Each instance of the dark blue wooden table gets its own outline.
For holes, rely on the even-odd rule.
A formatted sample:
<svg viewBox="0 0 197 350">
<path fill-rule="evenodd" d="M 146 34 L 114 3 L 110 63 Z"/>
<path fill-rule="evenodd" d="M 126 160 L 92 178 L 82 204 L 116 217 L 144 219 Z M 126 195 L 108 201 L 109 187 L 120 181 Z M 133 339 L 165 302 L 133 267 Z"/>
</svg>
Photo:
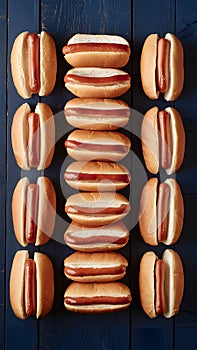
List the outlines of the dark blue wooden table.
<svg viewBox="0 0 197 350">
<path fill-rule="evenodd" d="M 111 350 L 141 350 L 158 349 L 162 350 L 173 349 L 180 350 L 184 349 L 193 350 L 197 349 L 197 183 L 197 22 L 197 2 L 193 0 L 149 0 L 77 0 L 0 0 L 0 99 L 1 103 L 0 126 L 0 243 L 0 349 L 14 350 L 25 349 Z M 64 169 L 65 152 L 63 143 L 70 129 L 65 121 L 62 111 L 66 101 L 73 97 L 64 87 L 63 77 L 68 68 L 61 52 L 62 47 L 73 34 L 78 33 L 102 33 L 122 35 L 130 42 L 132 51 L 130 63 L 124 68 L 132 75 L 132 89 L 122 97 L 131 107 L 142 113 L 155 104 L 164 109 L 166 103 L 161 96 L 157 102 L 150 101 L 142 91 L 139 69 L 139 62 L 142 45 L 147 35 L 151 33 L 158 33 L 162 37 L 167 32 L 175 33 L 183 43 L 185 54 L 185 83 L 182 95 L 173 105 L 181 112 L 186 134 L 186 151 L 183 166 L 177 174 L 177 178 L 182 189 L 185 205 L 185 215 L 184 226 L 181 238 L 173 247 L 182 257 L 185 273 L 185 289 L 183 301 L 178 316 L 168 320 L 161 316 L 154 320 L 149 319 L 143 312 L 140 305 L 138 282 L 139 262 L 143 253 L 151 248 L 141 240 L 137 224 L 131 231 L 130 242 L 121 252 L 129 259 L 129 267 L 124 282 L 130 286 L 133 299 L 131 307 L 124 311 L 106 315 L 82 315 L 67 312 L 63 305 L 63 294 L 69 283 L 63 273 L 63 259 L 72 252 L 63 242 L 63 234 L 68 225 L 64 212 L 65 197 L 71 193 L 62 180 L 62 173 Z M 31 253 L 37 250 L 47 253 L 53 262 L 55 272 L 55 300 L 53 311 L 45 318 L 38 321 L 33 317 L 23 321 L 18 320 L 12 312 L 9 300 L 9 277 L 12 260 L 16 250 L 21 249 L 14 236 L 11 214 L 11 201 L 13 190 L 20 177 L 27 174 L 17 167 L 11 147 L 10 136 L 11 125 L 14 112 L 24 101 L 15 91 L 10 72 L 10 54 L 13 41 L 18 34 L 26 30 L 32 32 L 49 31 L 57 44 L 58 66 L 57 84 L 54 91 L 50 96 L 43 98 L 33 97 L 28 101 L 33 107 L 39 100 L 50 104 L 56 114 L 56 129 L 57 139 L 55 155 L 51 167 L 44 172 L 54 183 L 58 198 L 57 219 L 53 240 L 40 248 L 28 247 Z M 140 139 L 131 134 L 132 148 L 141 160 Z M 40 174 L 35 171 L 27 175 L 32 178 L 36 177 Z M 135 120 L 134 130 L 139 129 L 141 123 Z M 164 249 L 164 245 L 154 249 L 160 254 Z M 132 211 L 137 212 L 133 206 Z"/>
</svg>

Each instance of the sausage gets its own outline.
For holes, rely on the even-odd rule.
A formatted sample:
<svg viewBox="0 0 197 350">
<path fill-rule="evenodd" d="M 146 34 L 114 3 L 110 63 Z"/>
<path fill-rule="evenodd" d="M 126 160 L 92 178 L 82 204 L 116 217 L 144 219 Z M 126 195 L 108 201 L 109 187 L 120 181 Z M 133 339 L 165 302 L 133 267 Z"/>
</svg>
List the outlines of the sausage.
<svg viewBox="0 0 197 350">
<path fill-rule="evenodd" d="M 38 166 L 40 162 L 40 119 L 38 114 L 36 113 L 30 113 L 28 116 L 28 162 L 30 167 L 38 167 Z"/>
<path fill-rule="evenodd" d="M 158 259 L 155 264 L 155 309 L 157 314 L 163 314 L 164 310 L 164 263 L 162 260 Z"/>
<path fill-rule="evenodd" d="M 162 38 L 158 40 L 157 45 L 157 52 L 156 71 L 156 82 L 157 90 L 163 93 L 167 91 L 168 90 L 169 82 L 169 56 L 170 42 L 166 39 Z"/>
<path fill-rule="evenodd" d="M 106 152 L 106 148 L 108 152 L 113 152 L 124 153 L 128 151 L 128 147 L 123 145 L 119 145 L 101 144 L 94 144 L 81 142 L 69 140 L 66 140 L 64 144 L 66 148 L 76 149 L 76 148 L 84 150 L 99 151 L 101 151 Z"/>
<path fill-rule="evenodd" d="M 165 183 L 161 183 L 158 188 L 158 192 L 157 211 L 158 228 L 157 230 L 158 242 L 164 242 L 167 238 L 168 226 L 168 222 L 169 214 L 168 216 L 169 211 L 170 199 L 170 189 L 169 185 Z"/>
<path fill-rule="evenodd" d="M 125 182 L 125 183 L 129 182 L 129 176 L 126 174 L 99 174 L 85 173 L 69 172 L 69 171 L 64 173 L 64 179 L 66 180 L 73 181 L 77 180 L 94 181 L 99 181 L 106 180 L 118 182 Z"/>
<path fill-rule="evenodd" d="M 34 243 L 36 242 L 37 222 L 38 202 L 39 192 L 39 186 L 36 184 L 31 184 L 27 186 L 26 205 L 26 210 L 25 229 L 25 239 L 27 243 Z"/>
<path fill-rule="evenodd" d="M 34 33 L 30 34 L 28 34 L 27 41 L 28 45 L 29 61 L 29 83 L 30 89 L 32 93 L 38 93 L 40 89 L 40 39 L 38 35 Z"/>
<path fill-rule="evenodd" d="M 130 80 L 130 76 L 127 74 L 120 74 L 103 77 L 92 77 L 83 75 L 67 74 L 66 76 L 65 74 L 64 81 L 65 83 L 69 83 L 97 85 L 101 86 L 102 85 L 106 86 L 107 85 L 112 85 L 110 84 L 128 81 Z"/>
<path fill-rule="evenodd" d="M 116 214 L 121 214 L 129 212 L 129 205 L 125 204 L 124 204 L 119 207 L 107 207 L 103 208 L 99 207 L 87 207 L 69 206 L 65 206 L 65 211 L 66 213 L 79 214 Z"/>
<path fill-rule="evenodd" d="M 159 138 L 159 158 L 160 166 L 165 169 L 166 169 L 170 168 L 172 161 L 172 139 L 171 130 L 170 119 L 171 119 L 170 115 L 167 111 L 163 110 L 158 112 L 158 119 L 157 117 L 158 122 Z"/>
<path fill-rule="evenodd" d="M 128 297 L 116 297 L 106 296 L 88 297 L 70 297 L 70 296 L 65 298 L 65 303 L 71 305 L 90 305 L 105 304 L 118 305 L 126 304 L 130 303 L 132 299 L 130 295 L 126 296 Z"/>
<path fill-rule="evenodd" d="M 99 116 L 103 116 L 103 118 L 108 117 L 120 116 L 121 117 L 130 117 L 130 110 L 126 108 L 119 109 L 117 108 L 109 109 L 105 109 L 87 108 L 76 108 L 72 107 L 74 108 L 66 108 L 64 109 L 64 113 L 66 117 L 73 116 L 81 116 L 79 115 L 86 116 L 95 116 L 93 117 Z"/>
<path fill-rule="evenodd" d="M 81 277 L 86 276 L 105 275 L 118 275 L 123 273 L 126 271 L 126 267 L 125 265 L 121 265 L 116 267 L 98 268 L 77 268 L 66 266 L 64 267 L 64 271 L 66 275 Z"/>
<path fill-rule="evenodd" d="M 104 242 L 105 243 L 124 244 L 128 241 L 128 237 L 123 237 L 111 236 L 103 235 L 91 236 L 83 237 L 75 236 L 70 233 L 66 233 L 65 237 L 65 241 L 69 243 L 80 245 L 95 244 Z"/>
<path fill-rule="evenodd" d="M 100 52 L 106 51 L 113 52 L 124 51 L 129 53 L 129 46 L 127 45 L 122 44 L 102 43 L 96 43 L 90 42 L 92 43 L 86 43 L 70 44 L 63 47 L 62 51 L 64 55 L 67 54 L 78 52 L 95 51 L 102 51 Z"/>
<path fill-rule="evenodd" d="M 31 259 L 27 259 L 25 263 L 24 278 L 24 292 L 25 308 L 25 312 L 27 316 L 28 317 L 36 314 L 36 265 L 35 261 Z"/>
</svg>

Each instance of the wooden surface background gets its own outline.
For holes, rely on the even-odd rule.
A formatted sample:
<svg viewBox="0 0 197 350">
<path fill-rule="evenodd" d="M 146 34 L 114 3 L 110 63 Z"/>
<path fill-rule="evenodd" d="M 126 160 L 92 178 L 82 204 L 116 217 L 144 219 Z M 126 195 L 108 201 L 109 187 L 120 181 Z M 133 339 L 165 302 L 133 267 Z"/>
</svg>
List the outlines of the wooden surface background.
<svg viewBox="0 0 197 350">
<path fill-rule="evenodd" d="M 113 350 L 185 349 L 192 350 L 197 349 L 197 237 L 196 231 L 197 209 L 197 113 L 196 105 L 197 91 L 197 2 L 193 0 L 152 0 L 148 1 L 144 0 L 31 0 L 0 0 L 0 99 L 1 103 L 0 124 L 0 140 L 1 144 L 0 157 L 0 244 L 0 349 L 26 349 Z M 152 106 L 157 105 L 162 108 L 168 105 L 175 106 L 181 113 L 186 133 L 186 151 L 183 166 L 176 175 L 183 192 L 185 207 L 185 219 L 181 238 L 173 248 L 182 256 L 185 273 L 185 289 L 183 301 L 178 316 L 168 320 L 161 316 L 151 321 L 143 312 L 140 305 L 138 283 L 139 262 L 143 253 L 151 248 L 142 241 L 137 224 L 131 231 L 130 242 L 121 252 L 129 259 L 129 267 L 124 282 L 130 286 L 133 299 L 131 307 L 124 311 L 106 315 L 82 315 L 67 312 L 63 305 L 63 294 L 69 283 L 63 273 L 63 259 L 73 251 L 63 244 L 63 234 L 68 225 L 64 211 L 65 196 L 69 195 L 70 191 L 63 183 L 62 178 L 66 153 L 63 144 L 69 129 L 62 112 L 65 102 L 73 97 L 64 87 L 63 76 L 69 67 L 64 60 L 61 49 L 71 36 L 77 33 L 101 33 L 122 35 L 130 42 L 132 52 L 130 62 L 125 68 L 132 76 L 132 89 L 122 97 L 132 108 L 142 113 Z M 21 32 L 26 30 L 33 32 L 48 31 L 53 37 L 57 45 L 58 65 L 57 83 L 54 91 L 50 96 L 43 98 L 35 96 L 27 101 L 33 106 L 40 100 L 50 104 L 56 116 L 56 131 L 57 139 L 55 155 L 51 167 L 44 172 L 54 183 L 58 198 L 57 219 L 53 240 L 38 249 L 31 245 L 27 248 L 32 253 L 37 250 L 47 253 L 53 262 L 55 272 L 55 301 L 53 310 L 45 319 L 37 320 L 33 317 L 23 321 L 17 320 L 11 309 L 9 299 L 9 275 L 13 257 L 16 251 L 21 248 L 14 236 L 11 214 L 11 199 L 14 188 L 20 177 L 26 175 L 33 180 L 40 174 L 36 171 L 26 174 L 17 167 L 11 147 L 10 132 L 14 112 L 24 101 L 15 91 L 10 72 L 10 54 L 14 39 Z M 142 45 L 147 35 L 154 33 L 164 36 L 166 32 L 175 33 L 183 43 L 185 54 L 185 81 L 183 93 L 175 103 L 167 103 L 161 98 L 155 102 L 148 99 L 142 91 L 139 70 L 139 62 Z M 140 141 L 135 135 L 131 134 L 132 148 L 141 161 L 141 152 Z M 137 132 L 140 128 L 141 118 L 131 120 L 131 128 Z M 136 189 L 137 170 L 133 169 L 132 189 Z M 134 216 L 137 211 L 137 198 L 134 198 L 132 212 Z M 166 248 L 162 245 L 155 249 L 159 254 Z"/>
</svg>

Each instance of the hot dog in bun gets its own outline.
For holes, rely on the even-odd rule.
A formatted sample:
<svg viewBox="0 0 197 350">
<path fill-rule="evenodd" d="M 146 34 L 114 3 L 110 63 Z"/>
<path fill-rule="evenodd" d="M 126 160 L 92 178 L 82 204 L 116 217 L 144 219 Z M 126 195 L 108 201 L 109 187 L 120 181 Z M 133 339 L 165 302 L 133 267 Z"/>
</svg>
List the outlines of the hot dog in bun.
<svg viewBox="0 0 197 350">
<path fill-rule="evenodd" d="M 24 32 L 18 35 L 14 42 L 11 54 L 11 67 L 14 84 L 20 96 L 24 98 L 30 98 L 34 94 L 39 94 L 39 96 L 45 96 L 50 94 L 54 87 L 56 79 L 57 66 L 56 49 L 54 41 L 50 35 L 46 32 L 43 31 L 39 34 Z"/>
<path fill-rule="evenodd" d="M 70 247 L 75 250 L 87 252 L 104 251 L 116 250 L 121 248 L 127 244 L 129 240 L 129 232 L 128 230 L 122 221 L 118 221 L 118 222 L 103 226 L 88 226 L 82 225 L 72 222 L 69 226 L 64 236 L 65 243 Z"/>
<path fill-rule="evenodd" d="M 69 165 L 66 170 L 64 174 L 64 178 L 68 185 L 72 187 L 81 191 L 113 191 L 122 189 L 128 185 L 130 181 L 130 175 L 128 169 L 122 165 L 118 163 L 110 162 L 99 162 L 93 161 L 91 162 L 74 162 Z"/>
<path fill-rule="evenodd" d="M 167 318 L 171 317 L 178 313 L 179 309 L 182 299 L 184 287 L 184 273 L 181 259 L 177 253 L 170 249 L 168 249 L 163 252 L 162 260 L 158 259 L 154 252 L 149 251 L 143 255 L 140 265 L 139 282 L 141 303 L 144 311 L 151 318 L 155 318 L 157 315 L 162 314 Z"/>
<path fill-rule="evenodd" d="M 114 130 L 124 126 L 128 123 L 130 116 L 130 109 L 128 105 L 124 101 L 120 100 L 104 99 L 95 99 L 91 98 L 87 99 L 81 98 L 74 98 L 66 103 L 64 108 L 64 112 L 67 122 L 71 125 L 77 128 L 88 130 Z"/>
<path fill-rule="evenodd" d="M 111 68 L 85 67 L 83 68 L 74 68 L 68 71 L 64 78 L 65 85 L 68 90 L 78 97 L 87 98 L 113 98 L 118 97 L 122 95 L 128 91 L 130 87 L 130 75 L 126 72 L 117 69 Z"/>
<path fill-rule="evenodd" d="M 167 245 L 173 244 L 179 239 L 181 232 L 183 224 L 184 214 L 184 204 L 182 194 L 179 186 L 175 179 L 168 179 L 164 182 L 158 185 L 158 178 L 151 178 L 146 184 L 143 189 L 140 204 L 139 225 L 141 234 L 145 242 L 151 245 L 155 246 L 162 242 Z"/>
<path fill-rule="evenodd" d="M 126 273 L 126 268 L 128 264 L 127 260 L 120 254 L 116 252 L 98 252 L 90 253 L 80 252 L 76 252 L 67 257 L 64 261 L 64 272 L 67 277 L 72 280 L 78 282 L 109 282 L 116 281 L 124 277 Z"/>
<path fill-rule="evenodd" d="M 158 34 L 152 34 L 147 37 L 144 43 L 141 56 L 141 60 L 140 64 L 142 85 L 145 93 L 150 99 L 158 99 L 160 92 L 164 94 L 165 100 L 169 101 L 173 101 L 178 98 L 182 91 L 184 80 L 184 56 L 182 44 L 176 36 L 170 33 L 166 33 L 165 38 L 159 38 Z"/>
<path fill-rule="evenodd" d="M 82 192 L 70 196 L 67 200 L 65 207 L 65 211 L 70 218 L 77 223 L 84 225 L 96 226 L 105 225 L 118 221 L 122 219 L 129 213 L 130 209 L 130 205 L 128 199 L 121 194 L 110 192 L 98 193 L 100 192 Z"/>
<path fill-rule="evenodd" d="M 54 152 L 55 138 L 55 128 L 54 119 L 52 111 L 50 107 L 44 103 L 38 103 L 35 109 L 35 112 L 32 113 L 29 105 L 25 103 L 18 108 L 14 116 L 13 120 L 11 133 L 12 145 L 14 153 L 18 166 L 25 170 L 28 170 L 33 167 L 37 168 L 37 170 L 42 170 L 50 166 L 53 156 Z"/>
<path fill-rule="evenodd" d="M 123 310 L 127 308 L 130 304 L 132 300 L 131 294 L 129 288 L 124 284 L 120 282 L 100 283 L 84 283 L 72 282 L 65 292 L 64 297 L 64 304 L 66 308 L 70 311 L 82 313 L 102 313 Z"/>
<path fill-rule="evenodd" d="M 29 259 L 29 254 L 27 250 L 17 251 L 13 260 L 10 277 L 10 301 L 12 309 L 17 318 L 24 319 L 31 316 L 36 316 L 36 318 L 40 318 L 46 316 L 52 309 L 54 297 L 54 276 L 53 265 L 47 255 L 36 252 L 34 254 L 34 259 Z"/>
<path fill-rule="evenodd" d="M 117 68 L 122 67 L 126 65 L 129 59 L 130 53 L 130 48 L 128 42 L 123 38 L 119 36 L 111 35 L 103 35 L 81 34 L 76 34 L 68 41 L 67 45 L 63 47 L 62 51 L 67 62 L 74 67 L 106 67 Z"/>
<path fill-rule="evenodd" d="M 22 246 L 27 246 L 28 243 L 33 243 L 37 246 L 47 243 L 51 236 L 52 235 L 55 223 L 56 211 L 56 196 L 54 188 L 52 182 L 46 177 L 39 177 L 36 184 L 30 184 L 28 179 L 26 177 L 21 179 L 20 179 L 15 188 L 12 199 L 12 215 L 15 234 L 18 241 Z"/>
<path fill-rule="evenodd" d="M 129 152 L 131 145 L 131 143 L 128 137 L 122 133 L 117 132 L 103 131 L 77 130 L 75 130 L 70 134 L 65 142 L 65 146 L 69 155 L 73 158 L 78 161 L 104 160 L 115 162 L 120 160 L 126 157 Z"/>
<path fill-rule="evenodd" d="M 185 134 L 181 117 L 175 108 L 169 107 L 164 110 L 160 111 L 156 106 L 147 111 L 144 117 L 142 124 L 141 132 L 142 148 L 144 158 L 147 168 L 151 173 L 156 174 L 159 170 L 159 168 L 164 168 L 167 174 L 170 175 L 176 172 L 180 167 L 183 161 L 185 148 Z"/>
</svg>

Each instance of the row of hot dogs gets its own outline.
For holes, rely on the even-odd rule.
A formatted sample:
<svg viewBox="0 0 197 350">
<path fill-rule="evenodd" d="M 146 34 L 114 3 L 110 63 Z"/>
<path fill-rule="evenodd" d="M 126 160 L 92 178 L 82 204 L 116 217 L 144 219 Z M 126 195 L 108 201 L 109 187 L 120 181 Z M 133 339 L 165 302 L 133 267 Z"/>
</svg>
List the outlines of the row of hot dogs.
<svg viewBox="0 0 197 350">
<path fill-rule="evenodd" d="M 65 235 L 65 242 L 72 248 L 79 251 L 65 259 L 65 275 L 74 281 L 67 289 L 65 295 L 65 305 L 69 310 L 85 312 L 102 312 L 126 308 L 131 303 L 131 296 L 128 286 L 116 281 L 123 277 L 128 263 L 124 257 L 118 253 L 107 251 L 121 249 L 128 241 L 129 233 L 121 220 L 130 212 L 130 204 L 126 197 L 116 191 L 124 188 L 130 183 L 131 176 L 127 168 L 117 162 L 128 155 L 131 145 L 129 138 L 122 133 L 115 130 L 126 125 L 130 117 L 130 110 L 127 104 L 120 100 L 110 99 L 119 96 L 128 90 L 130 86 L 129 74 L 118 69 L 128 62 L 131 49 L 125 39 L 115 36 L 75 35 L 63 49 L 64 57 L 74 68 L 67 73 L 64 79 L 66 87 L 78 97 L 68 102 L 65 107 L 65 116 L 68 123 L 80 129 L 72 132 L 64 143 L 68 154 L 77 161 L 69 165 L 65 172 L 64 177 L 68 185 L 83 192 L 71 195 L 66 201 L 65 212 L 73 220 Z M 36 92 L 41 96 L 49 94 L 54 88 L 57 69 L 55 47 L 52 38 L 44 32 L 38 35 L 25 32 L 18 36 L 14 42 L 11 58 L 13 80 L 18 92 L 22 97 L 27 98 Z M 29 184 L 28 178 L 21 179 L 17 185 L 13 195 L 12 210 L 15 233 L 19 243 L 24 246 L 31 242 L 37 245 L 46 243 L 52 234 L 55 222 L 56 200 L 55 192 L 51 181 L 45 177 L 40 177 L 37 184 Z M 180 189 L 176 181 L 171 179 L 160 185 L 157 195 L 157 179 L 150 179 L 143 189 L 140 208 L 139 222 L 142 236 L 147 243 L 157 246 L 158 242 L 173 244 L 180 236 L 183 220 L 183 202 Z M 33 167 L 42 170 L 50 165 L 54 153 L 55 133 L 53 114 L 49 106 L 39 102 L 33 114 L 27 104 L 22 105 L 14 115 L 12 127 L 12 144 L 17 164 L 26 171 Z M 183 292 L 183 270 L 179 255 L 171 250 L 166 250 L 163 263 L 151 252 L 145 254 L 142 260 L 140 270 L 140 289 L 142 305 L 151 318 L 163 312 L 168 318 L 178 312 Z M 173 107 L 161 112 L 155 107 L 146 113 L 142 125 L 142 146 L 145 162 L 149 171 L 156 174 L 162 166 L 169 175 L 176 172 L 183 162 L 185 138 L 181 117 Z M 141 74 L 144 91 L 151 98 L 158 98 L 159 92 L 164 93 L 166 100 L 174 100 L 181 92 L 183 84 L 183 51 L 179 39 L 168 33 L 165 39 L 158 39 L 158 35 L 152 35 L 146 39 L 141 55 Z M 35 284 L 35 264 L 38 270 L 38 263 L 27 262 L 27 252 L 17 252 L 13 264 L 10 281 L 10 294 L 11 304 L 16 315 L 21 318 L 35 314 L 39 317 L 44 314 L 35 311 L 36 307 L 25 311 L 23 306 L 21 314 L 17 311 L 23 297 L 23 305 L 36 304 L 36 297 L 44 286 L 39 278 Z M 14 293 L 16 276 L 21 271 L 26 283 L 25 292 Z M 153 301 L 155 293 L 154 288 L 158 291 L 156 312 L 152 313 L 148 312 L 150 300 L 144 291 L 148 286 Z M 164 296 L 170 296 L 173 290 L 174 301 L 163 301 Z M 179 294 L 174 289 L 174 275 L 179 286 Z M 54 280 L 53 272 L 48 275 L 51 284 Z M 18 270 L 17 255 L 22 265 Z M 51 308 L 54 295 L 49 298 Z M 158 277 L 153 278 L 153 270 Z M 177 68 L 180 72 L 177 78 Z M 164 291 L 167 285 L 169 291 Z"/>
</svg>

